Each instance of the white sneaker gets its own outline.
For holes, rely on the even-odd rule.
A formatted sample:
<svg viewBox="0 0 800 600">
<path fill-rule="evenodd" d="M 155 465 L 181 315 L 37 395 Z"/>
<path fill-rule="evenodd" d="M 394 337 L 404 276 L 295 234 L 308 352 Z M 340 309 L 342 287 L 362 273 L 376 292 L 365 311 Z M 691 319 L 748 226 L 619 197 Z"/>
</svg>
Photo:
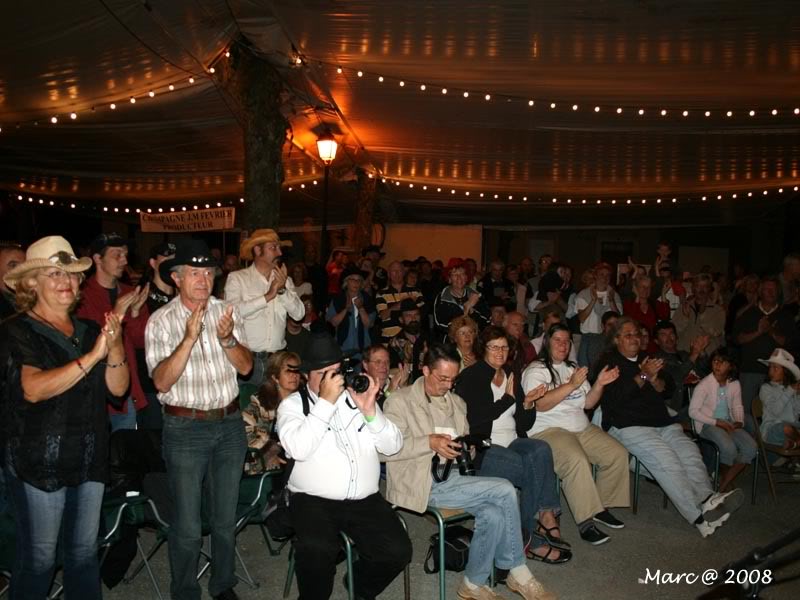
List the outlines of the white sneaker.
<svg viewBox="0 0 800 600">
<path fill-rule="evenodd" d="M 703 538 L 710 536 L 730 518 L 730 513 L 725 513 L 724 515 L 716 520 L 710 522 L 706 520 L 696 525 Z"/>
<path fill-rule="evenodd" d="M 551 592 L 545 590 L 541 583 L 535 577 L 531 576 L 527 583 L 523 584 L 519 583 L 510 573 L 506 581 L 506 586 L 511 590 L 522 596 L 526 600 L 557 600 L 557 596 Z"/>
<path fill-rule="evenodd" d="M 738 488 L 726 493 L 715 493 L 702 505 L 701 510 L 705 519 L 710 522 L 716 521 L 725 514 L 731 514 L 740 508 L 744 502 L 744 493 Z"/>
</svg>

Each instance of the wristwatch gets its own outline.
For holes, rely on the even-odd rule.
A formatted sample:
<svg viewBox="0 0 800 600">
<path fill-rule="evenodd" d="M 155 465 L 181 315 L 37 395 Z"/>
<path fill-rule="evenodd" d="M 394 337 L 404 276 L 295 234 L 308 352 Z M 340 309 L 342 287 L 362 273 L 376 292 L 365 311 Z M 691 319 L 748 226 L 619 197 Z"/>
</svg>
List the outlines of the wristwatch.
<svg viewBox="0 0 800 600">
<path fill-rule="evenodd" d="M 648 381 L 648 377 L 644 372 L 640 372 L 639 374 L 639 378 L 644 381 Z"/>
<path fill-rule="evenodd" d="M 221 339 L 220 338 L 220 343 L 223 348 L 226 349 L 230 349 L 235 347 L 238 343 L 237 338 L 236 340 L 235 336 L 231 335 L 229 342 L 225 342 Z"/>
</svg>

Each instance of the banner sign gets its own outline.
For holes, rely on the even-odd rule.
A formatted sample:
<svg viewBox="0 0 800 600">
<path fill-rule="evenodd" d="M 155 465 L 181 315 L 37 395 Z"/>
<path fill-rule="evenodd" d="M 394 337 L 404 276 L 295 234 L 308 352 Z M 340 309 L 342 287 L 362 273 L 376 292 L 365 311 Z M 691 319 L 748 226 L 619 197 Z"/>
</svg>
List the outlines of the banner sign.
<svg viewBox="0 0 800 600">
<path fill-rule="evenodd" d="M 205 209 L 182 212 L 175 212 L 155 214 L 143 212 L 140 213 L 140 224 L 142 232 L 172 232 L 176 233 L 200 231 L 227 230 L 234 228 L 235 212 L 235 207 L 221 207 L 223 208 Z"/>
</svg>

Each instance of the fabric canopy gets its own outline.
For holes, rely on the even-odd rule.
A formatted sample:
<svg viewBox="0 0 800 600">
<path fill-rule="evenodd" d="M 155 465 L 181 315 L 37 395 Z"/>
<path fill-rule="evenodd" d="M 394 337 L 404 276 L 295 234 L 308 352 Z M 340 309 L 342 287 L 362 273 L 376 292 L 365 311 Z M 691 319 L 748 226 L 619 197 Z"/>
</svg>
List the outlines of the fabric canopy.
<svg viewBox="0 0 800 600">
<path fill-rule="evenodd" d="M 34 0 L 7 7 L 1 30 L 4 41 L 0 64 L 0 186 L 13 193 L 115 206 L 178 206 L 185 203 L 238 202 L 243 192 L 244 153 L 236 100 L 223 92 L 212 70 L 234 44 L 246 43 L 279 70 L 286 84 L 284 110 L 292 125 L 285 148 L 285 188 L 281 218 L 289 222 L 318 214 L 323 169 L 315 148 L 316 136 L 327 126 L 336 136 L 341 149 L 332 168 L 334 220 L 348 220 L 352 214 L 354 166 L 383 179 L 380 193 L 395 202 L 403 219 L 508 224 L 599 222 L 636 217 L 668 222 L 720 222 L 732 214 L 752 218 L 791 197 L 798 179 L 800 108 L 800 7 L 792 0 L 673 2 L 502 0 L 412 0 L 400 3 L 371 0 L 312 1 L 200 0 L 79 0 L 66 4 Z"/>
</svg>

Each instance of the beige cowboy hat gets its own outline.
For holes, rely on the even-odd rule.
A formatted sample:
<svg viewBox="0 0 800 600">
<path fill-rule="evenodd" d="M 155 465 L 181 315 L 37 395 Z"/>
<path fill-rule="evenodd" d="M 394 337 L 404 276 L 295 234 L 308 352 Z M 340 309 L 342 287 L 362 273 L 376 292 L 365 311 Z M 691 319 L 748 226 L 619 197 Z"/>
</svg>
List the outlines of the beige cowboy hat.
<svg viewBox="0 0 800 600">
<path fill-rule="evenodd" d="M 31 244 L 26 251 L 26 260 L 7 273 L 3 279 L 5 284 L 11 289 L 15 289 L 16 283 L 32 270 L 42 268 L 56 267 L 70 273 L 87 271 L 92 265 L 92 261 L 89 257 L 77 258 L 73 249 L 67 240 L 60 236 L 47 236 Z"/>
<path fill-rule="evenodd" d="M 243 242 L 240 247 L 240 258 L 244 260 L 253 260 L 252 250 L 254 246 L 266 243 L 277 243 L 281 246 L 286 247 L 290 247 L 294 244 L 289 240 L 281 240 L 277 232 L 272 229 L 265 228 L 253 231 L 252 235 Z"/>
<path fill-rule="evenodd" d="M 794 358 L 791 353 L 783 349 L 779 348 L 774 350 L 769 359 L 758 359 L 759 362 L 765 365 L 772 363 L 782 366 L 791 372 L 794 376 L 795 380 L 800 380 L 800 369 L 795 362 Z"/>
</svg>

